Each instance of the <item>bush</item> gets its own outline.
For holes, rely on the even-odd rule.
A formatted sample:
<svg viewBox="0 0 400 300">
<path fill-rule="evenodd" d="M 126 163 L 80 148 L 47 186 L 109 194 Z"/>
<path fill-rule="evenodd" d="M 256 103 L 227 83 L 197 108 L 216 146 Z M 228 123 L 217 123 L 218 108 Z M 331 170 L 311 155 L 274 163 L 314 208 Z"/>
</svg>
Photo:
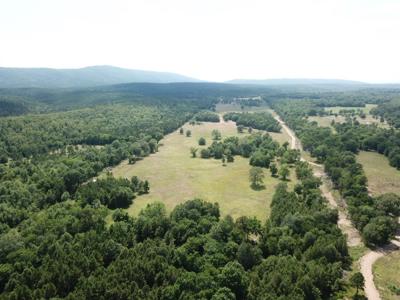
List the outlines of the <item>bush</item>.
<svg viewBox="0 0 400 300">
<path fill-rule="evenodd" d="M 371 219 L 369 223 L 363 228 L 362 234 L 364 239 L 367 244 L 372 245 L 383 245 L 387 243 L 391 237 L 396 225 L 393 220 L 389 217 L 384 216 L 380 216 Z"/>
<path fill-rule="evenodd" d="M 211 154 L 209 150 L 207 149 L 202 149 L 200 153 L 201 158 L 207 159 L 210 158 Z"/>
</svg>

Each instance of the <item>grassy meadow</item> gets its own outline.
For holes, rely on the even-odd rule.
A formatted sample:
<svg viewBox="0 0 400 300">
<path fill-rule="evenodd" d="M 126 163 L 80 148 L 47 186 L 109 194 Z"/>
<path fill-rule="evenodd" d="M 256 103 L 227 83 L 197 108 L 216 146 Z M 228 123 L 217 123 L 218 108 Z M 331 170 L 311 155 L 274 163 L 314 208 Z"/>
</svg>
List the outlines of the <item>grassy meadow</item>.
<svg viewBox="0 0 400 300">
<path fill-rule="evenodd" d="M 164 203 L 168 211 L 172 210 L 176 205 L 190 199 L 199 198 L 211 202 L 218 202 L 223 215 L 229 214 L 236 218 L 243 215 L 256 217 L 263 221 L 267 219 L 270 211 L 270 203 L 276 186 L 281 180 L 271 177 L 269 170 L 265 169 L 264 190 L 252 190 L 248 179 L 250 166 L 248 160 L 239 156 L 235 156 L 235 162 L 222 166 L 221 160 L 210 159 L 192 158 L 190 152 L 190 147 L 196 147 L 200 150 L 212 142 L 211 133 L 214 128 L 222 132 L 222 138 L 230 136 L 242 136 L 246 134 L 238 134 L 235 122 L 209 123 L 205 122 L 199 125 L 185 125 L 183 129 L 192 131 L 191 137 L 179 134 L 179 130 L 170 134 L 163 139 L 158 152 L 138 162 L 134 165 L 129 165 L 126 160 L 112 170 L 114 176 L 129 177 L 136 175 L 140 178 L 150 180 L 150 193 L 136 198 L 128 210 L 130 214 L 135 215 L 149 203 L 159 201 Z M 198 140 L 201 136 L 207 139 L 207 145 L 198 147 Z M 285 134 L 274 134 L 274 138 L 281 142 L 285 140 Z M 289 185 L 293 186 L 295 181 L 294 170 L 291 170 Z"/>
<path fill-rule="evenodd" d="M 373 271 L 375 284 L 377 287 L 383 300 L 400 300 L 400 252 L 396 251 L 377 260 L 373 266 Z M 394 287 L 399 288 L 399 294 L 395 294 Z"/>
<path fill-rule="evenodd" d="M 390 166 L 387 158 L 383 155 L 375 152 L 371 152 L 361 151 L 357 156 L 358 162 L 362 164 L 366 174 L 368 181 L 368 185 L 370 192 L 374 195 L 379 195 L 385 193 L 391 192 L 396 193 L 400 193 L 400 171 Z"/>
</svg>

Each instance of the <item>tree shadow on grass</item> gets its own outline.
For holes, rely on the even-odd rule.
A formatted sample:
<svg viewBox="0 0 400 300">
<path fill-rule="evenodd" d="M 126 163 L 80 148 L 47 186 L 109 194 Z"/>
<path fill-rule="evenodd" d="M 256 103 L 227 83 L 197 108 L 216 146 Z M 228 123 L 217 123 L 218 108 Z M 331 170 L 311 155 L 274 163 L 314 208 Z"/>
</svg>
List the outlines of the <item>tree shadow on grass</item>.
<svg viewBox="0 0 400 300">
<path fill-rule="evenodd" d="M 253 190 L 258 191 L 265 190 L 266 188 L 266 186 L 264 185 L 257 185 L 251 184 L 250 186 Z"/>
</svg>

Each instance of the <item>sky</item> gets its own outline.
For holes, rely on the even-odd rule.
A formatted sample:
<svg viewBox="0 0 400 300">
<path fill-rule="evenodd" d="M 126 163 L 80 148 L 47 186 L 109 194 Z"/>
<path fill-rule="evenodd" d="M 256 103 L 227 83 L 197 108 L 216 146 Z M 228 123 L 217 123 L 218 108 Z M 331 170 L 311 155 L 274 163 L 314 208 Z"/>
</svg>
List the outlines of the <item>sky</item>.
<svg viewBox="0 0 400 300">
<path fill-rule="evenodd" d="M 349 79 L 376 83 L 391 82 L 400 82 L 400 0 L 171 0 L 0 0 L 0 67 L 30 67 L 75 68 L 93 65 L 112 65 L 126 68 L 174 72 L 208 81 L 223 81 L 236 78 L 264 79 L 271 78 L 324 78 Z"/>
</svg>

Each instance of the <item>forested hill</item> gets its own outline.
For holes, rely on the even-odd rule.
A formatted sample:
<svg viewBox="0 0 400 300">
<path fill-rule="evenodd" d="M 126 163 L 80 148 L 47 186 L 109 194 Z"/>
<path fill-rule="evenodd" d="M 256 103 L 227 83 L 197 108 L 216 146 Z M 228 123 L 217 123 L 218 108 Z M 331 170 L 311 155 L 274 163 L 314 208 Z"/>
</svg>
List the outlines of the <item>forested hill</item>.
<svg viewBox="0 0 400 300">
<path fill-rule="evenodd" d="M 179 82 L 196 82 L 200 80 L 173 73 L 126 69 L 110 66 L 92 66 L 90 67 L 75 69 L 61 69 L 39 68 L 0 68 L 0 88 L 21 88 L 19 87 L 54 88 L 87 87 L 91 86 L 108 85 L 132 82 L 154 82 L 158 83 Z"/>
<path fill-rule="evenodd" d="M 208 83 L 202 82 L 194 83 L 189 82 L 185 83 L 132 83 L 84 88 L 54 89 L 34 88 L 0 89 L 0 116 L 18 115 L 26 113 L 37 113 L 66 110 L 85 107 L 102 104 L 130 103 L 134 102 L 149 103 L 161 102 L 164 103 L 173 101 L 177 102 L 181 102 L 185 100 L 200 100 L 206 98 L 210 100 L 216 101 L 221 97 L 257 96 L 260 93 L 266 93 L 271 90 L 266 87 L 249 87 L 238 85 L 233 85 L 218 83 Z"/>
</svg>

